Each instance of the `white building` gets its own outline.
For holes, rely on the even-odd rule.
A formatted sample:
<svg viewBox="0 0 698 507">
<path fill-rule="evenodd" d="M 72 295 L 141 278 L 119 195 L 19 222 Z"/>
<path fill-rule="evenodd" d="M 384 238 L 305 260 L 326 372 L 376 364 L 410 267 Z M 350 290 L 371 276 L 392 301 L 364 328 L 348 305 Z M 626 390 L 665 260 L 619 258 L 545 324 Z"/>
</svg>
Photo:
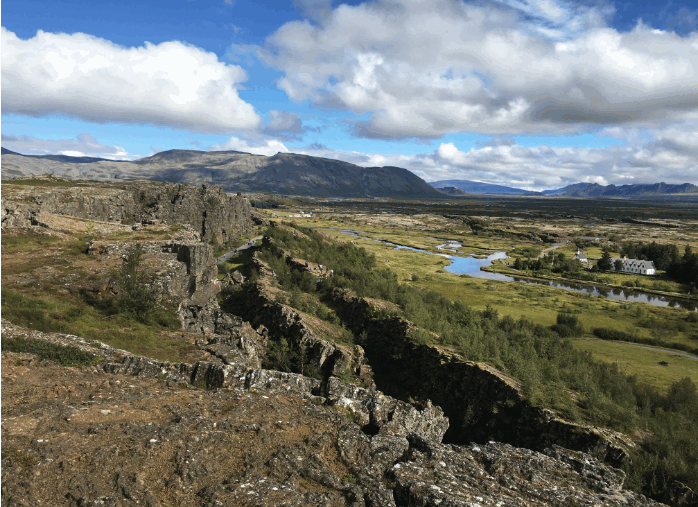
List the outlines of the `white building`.
<svg viewBox="0 0 698 507">
<path fill-rule="evenodd" d="M 619 259 L 623 264 L 622 271 L 624 272 L 648 275 L 656 275 L 656 269 L 652 261 L 629 259 L 625 257 L 621 259 L 617 258 L 612 258 L 612 270 L 615 270 L 615 262 Z"/>
<path fill-rule="evenodd" d="M 579 261 L 585 265 L 589 262 L 586 256 L 578 249 L 577 249 L 576 253 L 573 257 L 572 259 L 574 260 L 578 260 Z"/>
</svg>

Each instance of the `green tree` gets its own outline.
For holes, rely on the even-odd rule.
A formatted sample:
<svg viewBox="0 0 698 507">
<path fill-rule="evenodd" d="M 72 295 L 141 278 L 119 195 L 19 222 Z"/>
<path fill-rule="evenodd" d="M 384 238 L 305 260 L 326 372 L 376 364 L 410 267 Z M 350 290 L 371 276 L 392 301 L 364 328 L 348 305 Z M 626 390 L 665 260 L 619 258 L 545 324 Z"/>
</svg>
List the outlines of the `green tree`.
<svg viewBox="0 0 698 507">
<path fill-rule="evenodd" d="M 612 265 L 612 261 L 610 253 L 607 249 L 604 249 L 601 257 L 597 264 L 599 270 L 607 271 L 611 269 Z"/>
<path fill-rule="evenodd" d="M 623 263 L 621 259 L 616 259 L 613 264 L 615 271 L 620 272 L 623 270 Z"/>
<path fill-rule="evenodd" d="M 141 322 L 147 322 L 152 316 L 160 301 L 160 293 L 159 288 L 155 286 L 153 277 L 149 277 L 141 265 L 144 255 L 144 248 L 139 242 L 127 249 L 121 268 L 116 277 L 119 289 L 119 306 L 121 311 L 134 317 Z"/>
</svg>

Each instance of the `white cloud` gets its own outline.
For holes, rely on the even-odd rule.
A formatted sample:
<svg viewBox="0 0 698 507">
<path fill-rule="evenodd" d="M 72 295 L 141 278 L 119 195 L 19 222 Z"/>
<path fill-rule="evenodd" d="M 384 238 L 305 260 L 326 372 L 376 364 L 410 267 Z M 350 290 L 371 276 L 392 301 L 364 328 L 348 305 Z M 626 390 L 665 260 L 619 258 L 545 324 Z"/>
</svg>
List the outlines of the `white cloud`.
<svg viewBox="0 0 698 507">
<path fill-rule="evenodd" d="M 139 155 L 130 153 L 118 145 L 110 146 L 101 144 L 89 134 L 79 134 L 76 139 L 44 140 L 29 136 L 19 136 L 2 134 L 2 147 L 24 155 L 40 155 L 55 154 L 78 157 L 86 156 L 114 160 L 133 160 L 141 157 Z"/>
<path fill-rule="evenodd" d="M 63 114 L 91 122 L 104 123 L 108 122 L 150 124 L 207 133 L 228 133 L 240 129 L 253 129 L 259 126 L 261 119 L 252 106 L 240 99 L 235 85 L 247 80 L 247 73 L 238 66 L 221 63 L 215 54 L 181 42 L 173 41 L 128 48 L 82 33 L 69 34 L 38 31 L 35 37 L 24 40 L 2 27 L 2 109 L 4 113 L 16 113 L 37 116 Z"/>
<path fill-rule="evenodd" d="M 655 127 L 668 119 L 680 119 L 698 109 L 698 31 L 683 38 L 671 32 L 652 29 L 640 23 L 631 31 L 622 33 L 604 24 L 610 11 L 560 0 L 508 0 L 502 3 L 476 5 L 450 0 L 390 0 L 353 6 L 343 4 L 328 12 L 328 2 L 305 1 L 310 12 L 317 5 L 323 8 L 323 16 L 308 15 L 314 21 L 289 21 L 268 38 L 258 56 L 285 73 L 278 86 L 294 101 L 308 100 L 319 108 L 350 110 L 358 114 L 371 113 L 369 119 L 356 123 L 355 135 L 381 139 L 416 138 L 435 139 L 447 133 L 470 131 L 505 136 L 518 133 L 571 134 L 607 126 L 635 124 Z"/>
<path fill-rule="evenodd" d="M 604 184 L 652 183 L 662 181 L 670 183 L 698 182 L 698 137 L 685 126 L 674 126 L 675 130 L 657 134 L 657 140 L 641 146 L 612 146 L 603 148 L 551 147 L 543 144 L 536 147 L 517 146 L 511 139 L 496 138 L 479 144 L 479 148 L 460 150 L 455 143 L 442 143 L 432 153 L 412 155 L 396 155 L 332 150 L 322 145 L 311 145 L 293 152 L 350 162 L 364 167 L 389 165 L 406 168 L 427 181 L 458 179 L 478 181 L 535 190 L 556 188 L 579 182 L 593 182 Z M 680 150 L 663 142 L 663 135 L 679 138 L 683 144 Z M 683 131 L 682 137 L 676 134 Z"/>
<path fill-rule="evenodd" d="M 270 156 L 274 155 L 280 152 L 285 154 L 289 151 L 283 143 L 277 140 L 268 140 L 251 142 L 247 140 L 232 136 L 226 142 L 221 145 L 215 144 L 210 146 L 206 151 L 237 151 L 259 155 Z"/>
</svg>

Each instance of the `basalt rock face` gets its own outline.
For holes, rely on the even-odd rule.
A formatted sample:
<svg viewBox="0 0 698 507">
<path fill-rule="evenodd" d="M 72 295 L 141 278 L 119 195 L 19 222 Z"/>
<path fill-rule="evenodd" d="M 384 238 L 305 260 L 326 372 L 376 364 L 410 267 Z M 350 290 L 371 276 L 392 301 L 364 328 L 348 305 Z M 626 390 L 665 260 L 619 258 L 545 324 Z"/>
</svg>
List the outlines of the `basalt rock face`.
<svg viewBox="0 0 698 507">
<path fill-rule="evenodd" d="M 366 362 L 363 349 L 359 346 L 349 347 L 322 338 L 316 329 L 322 325 L 319 319 L 299 311 L 285 304 L 276 301 L 271 287 L 272 271 L 266 263 L 260 259 L 258 253 L 252 255 L 252 265 L 260 276 L 260 281 L 246 285 L 243 306 L 237 310 L 241 316 L 251 321 L 262 324 L 275 339 L 283 338 L 297 349 L 304 349 L 313 362 L 318 371 L 325 376 L 341 375 L 347 371 L 366 379 L 366 383 L 370 384 L 370 368 Z M 264 237 L 264 243 L 269 244 L 269 237 Z"/>
<path fill-rule="evenodd" d="M 221 290 L 221 283 L 217 278 L 218 270 L 210 245 L 197 242 L 184 243 L 169 241 L 150 241 L 141 243 L 144 254 L 143 267 L 155 275 L 155 283 L 160 287 L 163 297 L 175 305 L 183 329 L 201 334 L 213 334 L 226 335 L 241 326 L 242 320 L 220 310 L 216 296 Z M 129 243 L 94 241 L 88 244 L 87 252 L 92 255 L 99 255 L 112 260 L 111 264 L 115 266 L 133 245 Z M 118 293 L 118 286 L 112 281 L 109 285 L 108 290 Z"/>
<path fill-rule="evenodd" d="M 321 382 L 303 376 L 254 368 L 240 347 L 231 342 L 230 349 L 239 359 L 224 360 L 212 355 L 208 361 L 173 364 L 137 356 L 73 336 L 26 330 L 2 321 L 2 339 L 29 338 L 82 349 L 104 359 L 93 367 L 63 368 L 29 354 L 2 352 L 3 421 L 2 484 L 3 505 L 14 507 L 29 505 L 137 507 L 171 505 L 216 507 L 221 505 L 394 507 L 399 506 L 598 506 L 660 506 L 656 502 L 622 489 L 624 473 L 607 466 L 588 455 L 552 446 L 542 453 L 498 443 L 458 445 L 440 443 L 448 422 L 439 408 L 427 403 L 422 410 L 376 391 L 364 390 L 334 380 L 323 394 Z"/>
<path fill-rule="evenodd" d="M 366 369 L 362 347 L 349 347 L 326 340 L 317 335 L 310 323 L 311 317 L 285 304 L 274 302 L 267 292 L 263 281 L 246 287 L 245 306 L 241 313 L 243 317 L 251 319 L 262 324 L 275 339 L 284 338 L 295 347 L 305 349 L 318 371 L 326 375 L 340 375 L 350 368 L 353 374 L 361 372 L 362 367 Z M 261 268 L 263 274 L 267 268 Z"/>
<path fill-rule="evenodd" d="M 62 215 L 103 222 L 117 222 L 126 224 L 161 223 L 169 225 L 188 224 L 199 234 L 200 240 L 207 243 L 212 241 L 220 244 L 236 238 L 251 227 L 250 204 L 243 196 L 226 194 L 221 187 L 210 185 L 195 187 L 179 184 L 139 181 L 114 184 L 103 183 L 97 186 L 92 182 L 77 182 L 73 185 L 56 187 L 36 186 L 27 186 L 15 191 L 7 198 L 3 198 L 2 213 L 2 227 L 21 227 L 42 224 L 44 215 Z M 21 184 L 22 179 L 13 181 Z"/>
<path fill-rule="evenodd" d="M 617 466 L 629 460 L 629 455 L 623 446 L 631 444 L 619 434 L 603 429 L 580 425 L 560 418 L 552 411 L 531 406 L 525 398 L 518 383 L 489 365 L 464 360 L 459 356 L 430 345 L 419 344 L 409 337 L 417 328 L 410 322 L 399 317 L 375 318 L 371 302 L 345 291 L 336 290 L 333 297 L 345 322 L 353 324 L 355 333 L 366 332 L 368 339 L 362 344 L 375 374 L 376 383 L 381 390 L 399 397 L 411 396 L 418 399 L 429 399 L 442 408 L 451 421 L 446 440 L 454 443 L 483 442 L 493 440 L 531 449 L 542 450 L 553 445 L 583 451 Z"/>
</svg>

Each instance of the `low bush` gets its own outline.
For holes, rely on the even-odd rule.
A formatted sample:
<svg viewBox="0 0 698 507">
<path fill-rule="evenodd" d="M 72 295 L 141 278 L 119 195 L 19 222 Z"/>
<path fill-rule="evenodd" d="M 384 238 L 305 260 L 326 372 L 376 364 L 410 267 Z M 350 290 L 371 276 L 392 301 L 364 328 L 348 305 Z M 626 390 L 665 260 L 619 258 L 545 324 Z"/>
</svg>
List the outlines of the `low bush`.
<svg viewBox="0 0 698 507">
<path fill-rule="evenodd" d="M 101 360 L 101 358 L 75 347 L 57 345 L 42 340 L 21 338 L 6 339 L 4 337 L 1 342 L 1 347 L 2 351 L 36 354 L 42 359 L 50 360 L 62 366 L 90 366 L 95 364 Z"/>
</svg>

